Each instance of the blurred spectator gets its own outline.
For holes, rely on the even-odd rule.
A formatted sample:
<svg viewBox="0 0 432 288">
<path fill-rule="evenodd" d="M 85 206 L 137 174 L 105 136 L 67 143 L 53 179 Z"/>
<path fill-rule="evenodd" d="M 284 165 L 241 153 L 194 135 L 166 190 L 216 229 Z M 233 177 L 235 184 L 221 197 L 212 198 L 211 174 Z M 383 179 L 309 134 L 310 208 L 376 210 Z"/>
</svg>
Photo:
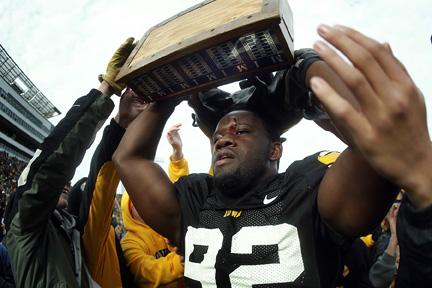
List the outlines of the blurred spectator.
<svg viewBox="0 0 432 288">
<path fill-rule="evenodd" d="M 169 128 L 166 135 L 168 143 L 172 146 L 172 153 L 168 160 L 170 160 L 168 168 L 168 175 L 170 179 L 173 183 L 177 181 L 181 176 L 189 175 L 189 168 L 187 159 L 184 156 L 182 150 L 182 141 L 179 132 L 181 125 L 180 123 L 174 125 Z"/>
<path fill-rule="evenodd" d="M 116 217 L 115 218 L 113 213 L 112 222 L 111 224 L 114 229 L 117 240 L 121 240 L 124 236 L 125 234 L 123 226 L 124 225 L 120 222 L 118 220 Z"/>
<path fill-rule="evenodd" d="M 390 236 L 385 238 L 387 243 L 384 253 L 381 254 L 376 261 L 372 266 L 369 272 L 369 278 L 374 288 L 375 287 L 394 287 L 394 279 L 397 273 L 398 261 L 399 256 L 397 234 L 396 221 L 399 207 L 399 203 L 396 202 L 390 209 L 386 217 L 386 221 L 388 222 L 389 230 L 382 235 L 388 235 Z"/>
<path fill-rule="evenodd" d="M 1 151 L 0 154 L 0 213 L 0 218 L 2 218 L 5 210 L 6 204 L 10 196 L 15 190 L 17 185 L 17 181 L 22 171 L 25 167 L 26 163 L 10 155 L 4 151 Z"/>
<path fill-rule="evenodd" d="M 371 247 L 371 258 L 372 264 L 376 262 L 379 257 L 385 252 L 390 241 L 392 236 L 393 236 L 395 239 L 396 235 L 392 235 L 391 230 L 392 220 L 391 214 L 395 206 L 399 207 L 403 196 L 401 191 L 397 196 L 396 200 L 395 200 L 393 205 L 387 213 L 385 218 L 381 222 L 380 226 L 375 229 L 372 235 L 373 240 L 373 244 Z"/>
<path fill-rule="evenodd" d="M 126 231 L 123 224 L 121 207 L 119 203 L 121 203 L 122 194 L 116 194 L 115 199 L 114 206 L 112 214 L 112 223 L 116 233 L 118 240 L 121 240 L 124 236 L 126 232 Z"/>
<path fill-rule="evenodd" d="M 5 228 L 3 222 L 0 224 L 0 242 L 2 242 L 5 234 Z"/>
<path fill-rule="evenodd" d="M 15 287 L 15 285 L 11 267 L 9 256 L 6 248 L 1 242 L 0 244 L 0 287 L 5 288 L 11 288 Z"/>
<path fill-rule="evenodd" d="M 176 253 L 176 249 L 168 244 L 165 238 L 147 225 L 138 214 L 131 201 L 127 192 L 123 192 L 121 204 L 122 208 L 124 224 L 127 232 L 121 242 L 122 247 L 127 265 L 134 276 L 135 284 L 139 287 L 147 288 L 166 287 L 174 288 L 177 287 L 183 287 L 183 275 L 184 271 L 182 263 L 181 256 Z"/>
<path fill-rule="evenodd" d="M 82 199 L 82 195 L 86 184 L 87 178 L 88 177 L 83 177 L 74 184 L 71 188 L 69 193 L 67 210 L 68 212 L 76 217 L 79 217 L 79 212 Z"/>
</svg>

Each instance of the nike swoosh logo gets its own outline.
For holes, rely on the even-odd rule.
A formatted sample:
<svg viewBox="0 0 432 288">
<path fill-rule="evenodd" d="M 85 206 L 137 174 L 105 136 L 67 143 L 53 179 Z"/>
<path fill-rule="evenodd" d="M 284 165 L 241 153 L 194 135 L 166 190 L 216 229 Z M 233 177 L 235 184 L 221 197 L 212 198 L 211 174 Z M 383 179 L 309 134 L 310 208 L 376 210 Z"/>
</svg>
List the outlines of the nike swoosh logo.
<svg viewBox="0 0 432 288">
<path fill-rule="evenodd" d="M 268 195 L 266 195 L 263 201 L 263 204 L 266 205 L 267 205 L 274 201 L 277 197 L 277 196 L 270 198 L 268 198 Z"/>
</svg>

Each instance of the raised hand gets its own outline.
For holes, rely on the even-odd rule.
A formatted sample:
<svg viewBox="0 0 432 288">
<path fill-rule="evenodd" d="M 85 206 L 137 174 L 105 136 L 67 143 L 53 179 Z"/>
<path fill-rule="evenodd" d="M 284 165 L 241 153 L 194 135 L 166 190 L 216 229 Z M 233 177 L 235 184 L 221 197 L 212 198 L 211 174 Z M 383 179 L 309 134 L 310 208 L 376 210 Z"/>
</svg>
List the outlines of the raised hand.
<svg viewBox="0 0 432 288">
<path fill-rule="evenodd" d="M 112 90 L 114 94 L 120 96 L 121 91 L 125 88 L 126 84 L 115 81 L 117 75 L 135 46 L 134 42 L 134 38 L 131 37 L 126 39 L 124 43 L 116 50 L 109 62 L 106 69 L 106 73 L 102 75 L 97 76 L 100 82 L 106 81 Z"/>
<path fill-rule="evenodd" d="M 386 217 L 387 221 L 388 221 L 390 230 L 391 231 L 391 235 L 396 237 L 397 233 L 397 217 L 399 209 L 399 204 L 393 204 L 388 213 Z"/>
<path fill-rule="evenodd" d="M 174 161 L 179 160 L 183 158 L 182 147 L 182 141 L 179 132 L 180 128 L 182 124 L 180 123 L 174 125 L 169 128 L 166 136 L 169 143 L 172 147 L 173 148 L 173 152 L 172 157 Z"/>
<path fill-rule="evenodd" d="M 399 204 L 393 204 L 388 213 L 386 217 L 387 221 L 388 221 L 391 234 L 388 245 L 386 249 L 386 253 L 394 257 L 397 257 L 398 253 L 398 248 L 397 227 L 397 217 L 399 209 Z"/>
<path fill-rule="evenodd" d="M 325 43 L 319 40 L 313 47 L 320 55 L 336 72 L 350 90 L 343 93 L 334 89 L 321 78 L 315 77 L 310 80 L 313 91 L 327 111 L 336 127 L 356 150 L 360 152 L 377 172 L 400 187 L 406 188 L 409 197 L 415 206 L 424 207 L 432 203 L 432 178 L 429 174 L 432 169 L 432 147 L 427 126 L 425 105 L 423 96 L 404 67 L 393 54 L 388 44 L 382 44 L 350 28 L 342 26 L 332 27 L 321 25 L 318 30 L 319 35 L 341 52 L 351 61 L 352 65 L 347 62 Z"/>
<path fill-rule="evenodd" d="M 121 127 L 126 129 L 129 125 L 149 104 L 145 102 L 136 94 L 129 88 L 128 88 L 122 95 L 120 100 L 119 111 L 115 119 Z"/>
</svg>

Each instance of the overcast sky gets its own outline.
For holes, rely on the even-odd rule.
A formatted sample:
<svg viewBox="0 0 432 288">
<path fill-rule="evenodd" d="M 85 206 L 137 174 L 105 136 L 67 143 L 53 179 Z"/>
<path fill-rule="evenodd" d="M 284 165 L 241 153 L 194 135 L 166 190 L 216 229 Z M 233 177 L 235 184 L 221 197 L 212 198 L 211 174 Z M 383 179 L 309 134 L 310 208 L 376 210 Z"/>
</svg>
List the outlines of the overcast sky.
<svg viewBox="0 0 432 288">
<path fill-rule="evenodd" d="M 36 85 L 64 115 L 77 97 L 87 94 L 90 89 L 98 86 L 97 75 L 104 72 L 107 63 L 115 49 L 130 35 L 139 40 L 150 27 L 179 12 L 201 1 L 183 0 L 163 0 L 153 1 L 131 0 L 0 0 L 0 42 L 15 61 Z M 288 0 L 294 15 L 295 49 L 310 47 L 318 39 L 316 28 L 320 23 L 349 25 L 383 42 L 389 42 L 395 54 L 406 66 L 415 81 L 425 95 L 429 113 L 432 101 L 432 82 L 430 78 L 432 59 L 432 46 L 430 40 L 432 29 L 432 1 L 428 0 L 362 0 Z M 288 139 L 284 145 L 284 154 L 280 169 L 286 169 L 291 162 L 321 150 L 342 150 L 345 146 L 332 135 L 320 130 L 312 123 L 304 120 L 284 135 Z M 198 129 L 191 126 L 191 111 L 186 104 L 181 104 L 167 124 L 183 123 L 181 133 L 184 144 L 184 154 L 189 160 L 191 172 L 207 172 L 210 164 L 210 151 L 208 141 Z M 74 181 L 87 175 L 91 156 L 100 138 L 101 131 L 75 174 Z M 164 135 L 156 157 L 166 169 L 171 151 Z M 55 124 L 63 117 L 59 116 L 50 120 Z M 238 87 L 231 84 L 227 89 L 233 91 Z M 429 130 L 432 122 L 429 115 Z"/>
</svg>

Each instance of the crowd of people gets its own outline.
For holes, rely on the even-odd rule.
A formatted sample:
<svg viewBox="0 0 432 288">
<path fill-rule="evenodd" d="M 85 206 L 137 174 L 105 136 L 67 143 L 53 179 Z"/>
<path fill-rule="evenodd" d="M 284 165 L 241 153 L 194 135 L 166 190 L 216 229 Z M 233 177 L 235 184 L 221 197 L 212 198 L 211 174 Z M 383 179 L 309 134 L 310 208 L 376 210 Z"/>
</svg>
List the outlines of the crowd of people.
<svg viewBox="0 0 432 288">
<path fill-rule="evenodd" d="M 1 218 L 0 234 L 0 287 L 4 288 L 15 287 L 9 258 L 6 247 L 2 243 L 5 232 L 3 221 L 3 216 L 6 206 L 11 194 L 15 192 L 17 185 L 18 179 L 25 166 L 25 162 L 20 160 L 4 151 L 0 151 L 0 192 L 1 190 L 0 199 L 0 220 Z"/>
<path fill-rule="evenodd" d="M 313 287 L 429 287 L 432 282 L 432 180 L 429 175 L 432 152 L 423 97 L 405 69 L 393 54 L 388 44 L 382 44 L 348 27 L 321 25 L 317 33 L 328 42 L 318 41 L 313 48 L 295 52 L 295 66 L 269 77 L 259 75 L 244 82 L 229 106 L 211 115 L 202 93 L 192 100 L 197 122 L 211 142 L 212 162 L 211 169 L 200 174 L 190 174 L 180 135 L 180 124 L 171 127 L 166 136 L 173 149 L 167 174 L 154 160 L 157 147 L 167 120 L 181 99 L 145 103 L 129 88 L 115 81 L 117 73 L 135 46 L 134 39 L 129 37 L 109 61 L 106 73 L 99 76 L 100 86 L 77 100 L 62 120 L 45 140 L 29 163 L 23 184 L 15 189 L 8 214 L 7 231 L 1 251 L 2 263 L 0 287 L 146 287 Z M 279 161 L 283 151 L 281 134 L 299 121 L 304 114 L 346 143 L 349 147 L 341 153 L 324 151 L 295 162 L 279 174 Z M 99 128 L 114 108 L 112 94 L 121 95 L 118 113 L 106 127 L 91 162 L 88 176 L 71 185 L 70 181 Z M 298 98 L 311 97 L 312 93 L 321 104 L 316 107 L 299 106 Z M 115 192 L 121 180 L 126 189 L 120 200 Z M 14 162 L 15 172 L 20 172 L 25 164 Z M 340 51 L 352 64 L 345 62 L 330 45 Z M 290 112 L 289 117 L 282 117 L 280 108 Z M 274 107 L 267 103 L 270 94 Z M 311 117 L 313 109 L 320 117 Z"/>
<path fill-rule="evenodd" d="M 4 151 L 0 151 L 0 189 L 1 193 L 0 198 L 0 217 L 2 217 L 5 210 L 7 201 L 9 197 L 15 190 L 17 186 L 18 179 L 20 175 L 26 164 L 24 161 L 22 161 L 15 157 Z"/>
</svg>

